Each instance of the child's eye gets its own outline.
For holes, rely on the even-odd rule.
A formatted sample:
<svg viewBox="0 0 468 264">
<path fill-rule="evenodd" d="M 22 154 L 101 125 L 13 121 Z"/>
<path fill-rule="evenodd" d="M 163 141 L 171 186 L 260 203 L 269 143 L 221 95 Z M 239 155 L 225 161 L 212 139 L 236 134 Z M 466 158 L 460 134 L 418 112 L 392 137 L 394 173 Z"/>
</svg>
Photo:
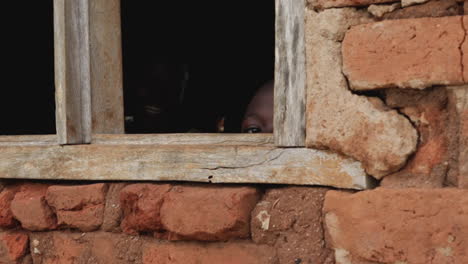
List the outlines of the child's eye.
<svg viewBox="0 0 468 264">
<path fill-rule="evenodd" d="M 262 132 L 261 128 L 257 127 L 249 127 L 243 130 L 245 131 L 242 132 L 247 133 L 260 133 Z"/>
</svg>

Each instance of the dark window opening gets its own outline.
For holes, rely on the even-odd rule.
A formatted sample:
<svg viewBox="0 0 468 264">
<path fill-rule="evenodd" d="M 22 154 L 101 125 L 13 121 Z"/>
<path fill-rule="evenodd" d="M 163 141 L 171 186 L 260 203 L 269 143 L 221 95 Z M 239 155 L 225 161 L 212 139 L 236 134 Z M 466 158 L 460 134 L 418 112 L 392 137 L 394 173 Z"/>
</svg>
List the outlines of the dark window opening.
<svg viewBox="0 0 468 264">
<path fill-rule="evenodd" d="M 274 65 L 274 1 L 255 1 L 243 4 L 220 5 L 215 3 L 187 1 L 121 1 L 125 113 L 127 133 L 173 133 L 196 132 L 216 132 L 218 121 L 224 118 L 224 132 L 239 132 L 245 108 L 256 90 L 267 81 L 273 79 Z"/>
<path fill-rule="evenodd" d="M 2 67 L 2 86 L 0 98 L 0 135 L 41 134 L 55 134 L 54 65 L 53 42 L 53 1 L 6 1 L 1 9 L 14 16 L 3 16 L 2 33 L 3 52 L 1 61 Z"/>
</svg>

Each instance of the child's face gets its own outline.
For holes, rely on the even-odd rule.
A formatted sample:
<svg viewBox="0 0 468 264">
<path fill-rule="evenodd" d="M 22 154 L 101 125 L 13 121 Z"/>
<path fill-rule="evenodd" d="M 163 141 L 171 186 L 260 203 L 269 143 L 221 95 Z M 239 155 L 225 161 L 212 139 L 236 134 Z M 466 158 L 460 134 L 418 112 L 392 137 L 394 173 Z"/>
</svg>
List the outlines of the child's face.
<svg viewBox="0 0 468 264">
<path fill-rule="evenodd" d="M 241 131 L 244 133 L 273 133 L 273 81 L 270 81 L 261 87 L 257 92 L 250 102 L 246 110 L 242 124 Z"/>
</svg>

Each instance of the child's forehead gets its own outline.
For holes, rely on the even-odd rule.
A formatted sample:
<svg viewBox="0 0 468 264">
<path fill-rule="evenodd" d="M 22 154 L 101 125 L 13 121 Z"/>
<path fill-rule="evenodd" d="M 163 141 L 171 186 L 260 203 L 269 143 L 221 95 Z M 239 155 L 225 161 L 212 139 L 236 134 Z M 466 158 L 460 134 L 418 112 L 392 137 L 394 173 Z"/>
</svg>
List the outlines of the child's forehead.
<svg viewBox="0 0 468 264">
<path fill-rule="evenodd" d="M 273 103 L 273 86 L 272 82 L 270 82 L 259 88 L 250 102 L 248 108 L 256 107 L 260 105 L 268 105 Z"/>
</svg>

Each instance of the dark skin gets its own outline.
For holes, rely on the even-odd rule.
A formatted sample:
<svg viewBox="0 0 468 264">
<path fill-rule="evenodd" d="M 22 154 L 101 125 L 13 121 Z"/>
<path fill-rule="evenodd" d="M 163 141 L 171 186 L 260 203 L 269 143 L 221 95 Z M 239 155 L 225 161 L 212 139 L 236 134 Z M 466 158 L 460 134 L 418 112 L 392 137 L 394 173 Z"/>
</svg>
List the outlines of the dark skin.
<svg viewBox="0 0 468 264">
<path fill-rule="evenodd" d="M 243 120 L 241 128 L 242 133 L 273 133 L 273 82 L 272 80 L 263 85 L 256 93 L 252 99 L 247 107 Z"/>
</svg>

